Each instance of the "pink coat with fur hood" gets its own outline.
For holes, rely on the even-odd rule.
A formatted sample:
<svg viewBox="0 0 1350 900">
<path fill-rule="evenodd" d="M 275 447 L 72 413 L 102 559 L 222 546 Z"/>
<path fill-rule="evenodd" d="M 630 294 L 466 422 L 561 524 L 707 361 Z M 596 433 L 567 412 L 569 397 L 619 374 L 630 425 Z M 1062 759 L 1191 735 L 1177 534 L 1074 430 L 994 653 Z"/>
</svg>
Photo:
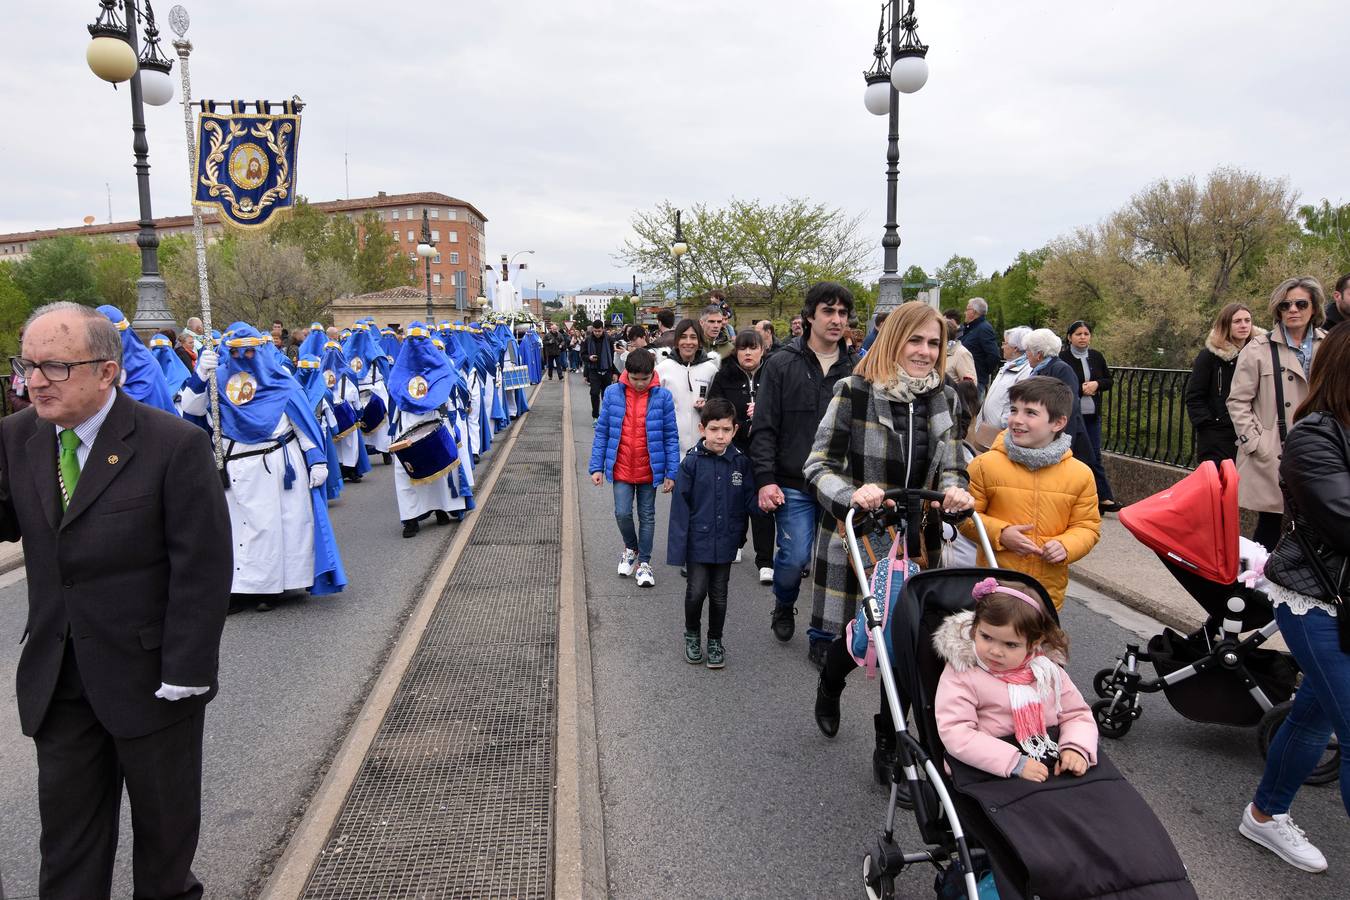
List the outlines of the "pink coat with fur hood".
<svg viewBox="0 0 1350 900">
<path fill-rule="evenodd" d="M 1002 777 L 1010 777 L 1023 753 L 1016 746 L 999 738 L 1013 733 L 1013 716 L 1007 685 L 979 666 L 970 629 L 974 614 L 971 610 L 951 615 L 933 634 L 933 646 L 947 664 L 938 684 L 935 707 L 937 729 L 948 753 L 968 765 Z M 1032 667 L 1041 690 L 1045 726 L 1059 725 L 1059 748 L 1076 750 L 1093 766 L 1097 761 L 1098 732 L 1089 707 L 1063 667 L 1043 656 L 1033 660 Z"/>
</svg>

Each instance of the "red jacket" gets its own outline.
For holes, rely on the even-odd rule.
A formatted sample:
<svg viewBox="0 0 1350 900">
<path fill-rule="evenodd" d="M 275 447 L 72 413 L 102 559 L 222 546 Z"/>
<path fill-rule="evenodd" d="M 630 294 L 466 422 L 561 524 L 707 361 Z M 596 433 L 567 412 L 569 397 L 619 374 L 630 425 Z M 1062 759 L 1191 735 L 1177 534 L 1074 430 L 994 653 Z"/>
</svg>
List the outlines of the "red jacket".
<svg viewBox="0 0 1350 900">
<path fill-rule="evenodd" d="M 640 393 L 631 388 L 628 373 L 624 371 L 619 380 L 625 387 L 625 410 L 617 453 L 614 466 L 613 481 L 636 484 L 651 483 L 652 469 L 648 452 L 646 420 L 650 389 Z M 659 385 L 659 379 L 653 371 L 651 387 Z"/>
</svg>

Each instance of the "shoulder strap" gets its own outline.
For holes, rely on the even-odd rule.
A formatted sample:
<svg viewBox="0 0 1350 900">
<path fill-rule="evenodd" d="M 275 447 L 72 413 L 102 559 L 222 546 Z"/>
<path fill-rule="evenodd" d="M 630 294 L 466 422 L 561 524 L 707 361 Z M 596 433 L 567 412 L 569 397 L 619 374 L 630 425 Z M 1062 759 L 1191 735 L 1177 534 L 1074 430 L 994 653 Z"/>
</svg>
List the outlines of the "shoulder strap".
<svg viewBox="0 0 1350 900">
<path fill-rule="evenodd" d="M 1283 386 L 1283 368 L 1280 362 L 1278 344 L 1274 339 L 1273 332 L 1269 343 L 1272 359 L 1275 401 L 1278 429 L 1281 446 L 1286 442 L 1288 433 Z"/>
</svg>

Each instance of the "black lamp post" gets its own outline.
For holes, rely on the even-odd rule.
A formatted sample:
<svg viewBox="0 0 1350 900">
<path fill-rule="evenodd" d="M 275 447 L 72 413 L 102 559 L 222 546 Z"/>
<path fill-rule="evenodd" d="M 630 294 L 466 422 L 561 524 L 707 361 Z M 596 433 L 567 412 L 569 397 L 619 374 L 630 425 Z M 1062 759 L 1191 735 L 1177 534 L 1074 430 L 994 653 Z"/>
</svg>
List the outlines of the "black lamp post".
<svg viewBox="0 0 1350 900">
<path fill-rule="evenodd" d="M 681 210 L 675 210 L 675 235 L 670 250 L 675 259 L 676 269 L 677 309 L 681 304 L 682 298 L 682 273 L 681 266 L 682 256 L 688 252 L 688 246 L 685 242 L 682 234 L 681 217 Z"/>
<path fill-rule="evenodd" d="M 148 142 L 146 138 L 143 104 L 164 105 L 173 97 L 171 62 L 159 51 L 159 37 L 150 0 L 144 0 L 144 12 L 135 0 L 100 0 L 98 19 L 87 27 L 92 39 L 86 53 L 87 62 L 95 75 L 113 84 L 129 80 L 132 115 L 133 147 L 138 189 L 139 215 L 137 244 L 141 253 L 141 274 L 137 282 L 137 308 L 132 324 L 139 333 L 150 333 L 175 324 L 167 306 L 165 285 L 158 268 L 157 249 L 159 242 L 152 215 L 149 182 Z M 142 17 L 145 22 L 145 53 L 138 52 L 137 26 Z M 119 6 L 126 21 L 117 14 Z"/>
<path fill-rule="evenodd" d="M 892 310 L 903 302 L 902 279 L 898 272 L 898 249 L 901 242 L 897 225 L 898 141 L 898 93 L 914 93 L 924 86 L 928 76 L 926 57 L 928 47 L 918 40 L 913 0 L 907 0 L 905 11 L 901 13 L 901 0 L 885 0 L 882 5 L 880 22 L 872 67 L 864 73 L 867 85 L 864 98 L 866 108 L 875 115 L 887 115 L 889 120 L 887 160 L 887 202 L 885 231 L 882 242 L 884 257 L 876 312 Z"/>
<path fill-rule="evenodd" d="M 436 255 L 435 245 L 432 241 L 429 222 L 428 209 L 422 208 L 422 221 L 420 241 L 416 249 L 417 254 L 424 259 L 425 265 L 427 320 L 428 328 L 434 327 L 434 314 L 431 287 L 431 279 L 430 266 L 432 257 Z"/>
</svg>

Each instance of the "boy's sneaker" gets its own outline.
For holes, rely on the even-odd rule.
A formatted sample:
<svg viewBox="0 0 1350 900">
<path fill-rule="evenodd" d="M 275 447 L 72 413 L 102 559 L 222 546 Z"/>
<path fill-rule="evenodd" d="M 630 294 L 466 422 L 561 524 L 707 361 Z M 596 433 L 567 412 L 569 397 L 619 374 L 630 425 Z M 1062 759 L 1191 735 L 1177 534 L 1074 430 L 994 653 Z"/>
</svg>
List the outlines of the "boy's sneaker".
<svg viewBox="0 0 1350 900">
<path fill-rule="evenodd" d="M 773 581 L 774 570 L 770 567 L 760 567 L 758 575 L 760 585 L 770 585 Z"/>
<path fill-rule="evenodd" d="M 1270 821 L 1263 823 L 1257 821 L 1252 813 L 1252 807 L 1249 803 L 1245 808 L 1238 831 L 1241 835 L 1266 848 L 1291 865 L 1307 872 L 1318 873 L 1326 870 L 1327 862 L 1323 854 L 1307 840 L 1304 830 L 1296 825 L 1287 813 L 1273 816 Z"/>
<path fill-rule="evenodd" d="M 772 614 L 771 627 L 776 638 L 782 643 L 791 640 L 795 631 L 795 607 L 787 606 L 775 606 Z"/>
<path fill-rule="evenodd" d="M 626 577 L 632 574 L 637 563 L 637 552 L 626 548 L 621 555 L 617 568 L 617 574 L 622 577 Z"/>
<path fill-rule="evenodd" d="M 725 666 L 725 652 L 722 643 L 719 639 L 715 639 L 709 638 L 707 642 L 706 663 L 706 667 L 710 669 L 718 669 Z"/>
<path fill-rule="evenodd" d="M 703 655 L 700 643 L 700 634 L 697 632 L 685 632 L 685 658 L 688 663 L 696 665 L 703 661 Z"/>
<path fill-rule="evenodd" d="M 642 562 L 637 564 L 635 575 L 635 582 L 638 587 L 653 587 L 655 584 L 654 576 L 649 562 Z"/>
</svg>

